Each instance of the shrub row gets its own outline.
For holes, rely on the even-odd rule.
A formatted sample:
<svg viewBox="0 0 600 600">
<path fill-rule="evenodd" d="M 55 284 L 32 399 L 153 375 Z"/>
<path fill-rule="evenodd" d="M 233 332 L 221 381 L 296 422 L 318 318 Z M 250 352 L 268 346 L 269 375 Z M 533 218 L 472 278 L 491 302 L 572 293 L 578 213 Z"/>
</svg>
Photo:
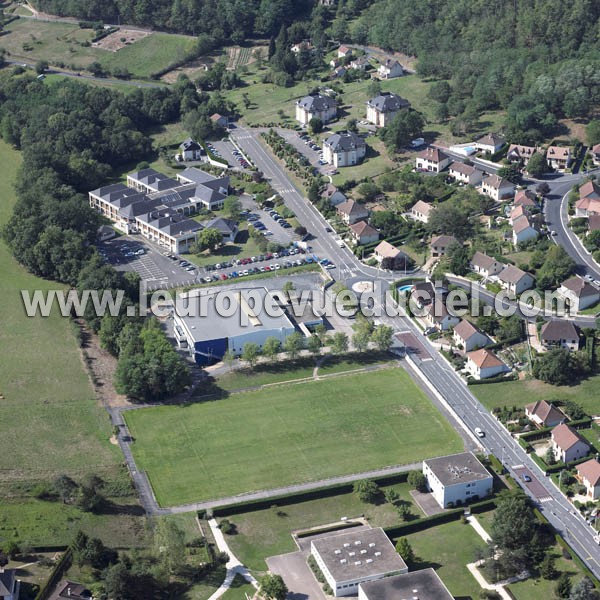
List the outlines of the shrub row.
<svg viewBox="0 0 600 600">
<path fill-rule="evenodd" d="M 484 385 L 488 384 L 499 383 L 507 381 L 513 381 L 517 379 L 517 375 L 513 373 L 509 376 L 501 375 L 500 376 L 477 380 L 478 379 L 470 379 L 467 381 L 467 385 Z"/>
<path fill-rule="evenodd" d="M 210 160 L 223 166 L 223 168 L 227 168 L 228 167 L 228 163 L 224 160 L 220 158 L 215 156 L 203 141 L 199 142 L 203 149 L 206 154 Z"/>
<path fill-rule="evenodd" d="M 359 522 L 343 522 L 336 525 L 325 526 L 327 527 L 313 529 L 301 532 L 296 534 L 296 538 L 303 538 L 312 536 L 318 534 L 322 534 L 357 527 L 363 524 Z"/>
<path fill-rule="evenodd" d="M 111 28 L 104 29 L 93 37 L 92 36 L 91 42 L 93 43 L 97 42 L 111 34 L 119 30 L 119 28 L 117 27 L 109 27 Z"/>
<path fill-rule="evenodd" d="M 542 428 L 529 432 L 524 433 L 519 437 L 529 441 L 535 441 L 549 436 L 553 428 L 551 427 L 545 427 L 547 428 Z M 569 422 L 570 426 L 576 429 L 586 429 L 591 426 L 592 420 L 590 417 L 585 417 L 585 418 Z"/>
<path fill-rule="evenodd" d="M 45 583 L 40 589 L 34 600 L 46 600 L 52 590 L 61 578 L 64 572 L 70 567 L 72 558 L 72 551 L 70 547 L 65 550 L 65 551 L 53 569 L 49 577 Z"/>
<path fill-rule="evenodd" d="M 213 517 L 223 517 L 243 513 L 267 509 L 276 506 L 286 506 L 301 503 L 306 501 L 337 496 L 353 492 L 354 482 L 348 482 L 300 492 L 295 492 L 291 493 L 264 499 L 244 501 L 213 509 Z M 406 482 L 408 473 L 400 473 L 379 478 L 372 480 L 380 486 L 392 485 L 398 483 L 402 483 Z"/>
<path fill-rule="evenodd" d="M 502 340 L 490 345 L 486 346 L 486 349 L 491 350 L 500 349 L 506 346 L 512 345 L 520 342 L 525 339 L 524 335 L 515 336 Z"/>
</svg>

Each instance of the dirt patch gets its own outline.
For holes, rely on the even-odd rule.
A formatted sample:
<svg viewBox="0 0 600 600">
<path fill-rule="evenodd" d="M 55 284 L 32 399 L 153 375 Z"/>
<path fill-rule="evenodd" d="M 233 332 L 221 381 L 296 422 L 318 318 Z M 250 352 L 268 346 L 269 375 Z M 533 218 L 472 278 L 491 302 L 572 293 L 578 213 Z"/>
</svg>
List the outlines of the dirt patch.
<svg viewBox="0 0 600 600">
<path fill-rule="evenodd" d="M 201 74 L 207 71 L 216 61 L 216 57 L 210 56 L 204 56 L 187 64 L 186 66 L 177 68 L 170 71 L 161 77 L 162 81 L 169 83 L 175 83 L 181 73 L 193 80 Z"/>
<path fill-rule="evenodd" d="M 116 437 L 114 435 L 109 438 L 109 442 L 114 445 L 118 446 L 119 443 Z"/>
<path fill-rule="evenodd" d="M 110 51 L 115 52 L 144 38 L 152 34 L 149 32 L 122 28 L 117 31 L 107 36 L 96 42 L 92 43 L 92 47 L 99 48 Z"/>
</svg>

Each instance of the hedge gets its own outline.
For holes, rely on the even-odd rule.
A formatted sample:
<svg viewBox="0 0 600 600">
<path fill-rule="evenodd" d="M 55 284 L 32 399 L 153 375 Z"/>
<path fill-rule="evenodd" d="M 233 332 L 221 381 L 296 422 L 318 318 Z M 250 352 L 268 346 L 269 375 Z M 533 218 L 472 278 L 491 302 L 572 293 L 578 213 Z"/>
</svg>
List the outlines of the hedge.
<svg viewBox="0 0 600 600">
<path fill-rule="evenodd" d="M 549 436 L 553 428 L 551 427 L 547 427 L 545 428 L 541 428 L 530 432 L 526 432 L 520 435 L 519 437 L 529 441 L 530 440 L 535 441 Z M 591 426 L 592 420 L 589 416 L 579 420 L 569 422 L 568 425 L 576 429 L 586 429 Z"/>
<path fill-rule="evenodd" d="M 296 534 L 296 538 L 303 538 L 311 536 L 318 534 L 322 534 L 340 530 L 343 530 L 364 525 L 360 522 L 343 522 L 336 525 L 332 525 L 321 528 L 317 528 L 309 530 L 304 531 Z"/>
<path fill-rule="evenodd" d="M 206 145 L 204 142 L 200 141 L 199 143 L 202 147 L 208 158 L 215 163 L 218 164 L 214 166 L 223 166 L 223 168 L 228 168 L 228 162 L 223 159 L 217 158 L 212 152 Z"/>
<path fill-rule="evenodd" d="M 484 379 L 471 379 L 467 380 L 467 385 L 483 385 L 488 384 L 499 383 L 509 381 L 513 381 L 517 379 L 517 374 L 511 374 L 511 376 L 499 375 L 501 376 L 492 377 Z"/>
<path fill-rule="evenodd" d="M 93 43 L 97 42 L 111 34 L 119 30 L 119 28 L 117 27 L 109 27 L 111 28 L 104 29 L 92 38 L 91 41 Z"/>
<path fill-rule="evenodd" d="M 40 589 L 34 600 L 46 600 L 52 590 L 61 578 L 64 572 L 68 569 L 71 564 L 72 556 L 72 551 L 70 547 L 65 550 L 65 551 L 53 569 L 49 577 L 45 583 Z"/>
<path fill-rule="evenodd" d="M 491 350 L 502 348 L 506 346 L 512 345 L 520 342 L 525 340 L 525 337 L 522 333 L 521 335 L 508 338 L 486 346 L 486 349 Z"/>
<path fill-rule="evenodd" d="M 332 497 L 353 492 L 354 481 L 346 483 L 335 484 L 301 492 L 294 492 L 264 499 L 252 500 L 244 501 L 213 509 L 213 517 L 223 517 L 243 513 L 267 509 L 277 505 L 278 507 L 301 503 L 306 501 Z M 406 482 L 408 476 L 408 472 L 405 472 L 372 479 L 378 486 L 383 486 Z"/>
</svg>

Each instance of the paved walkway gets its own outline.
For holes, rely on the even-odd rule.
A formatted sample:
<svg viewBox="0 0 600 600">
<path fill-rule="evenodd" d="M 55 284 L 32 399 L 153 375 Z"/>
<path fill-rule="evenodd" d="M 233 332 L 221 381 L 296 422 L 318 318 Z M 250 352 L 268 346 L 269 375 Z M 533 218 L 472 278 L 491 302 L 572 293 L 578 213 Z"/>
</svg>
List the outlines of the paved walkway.
<svg viewBox="0 0 600 600">
<path fill-rule="evenodd" d="M 256 589 L 260 587 L 257 581 L 233 553 L 227 543 L 224 536 L 215 519 L 209 519 L 209 525 L 219 551 L 228 553 L 229 559 L 225 566 L 227 570 L 225 579 L 222 585 L 210 596 L 209 600 L 216 600 L 222 596 L 230 587 L 236 575 L 240 575 Z"/>
</svg>

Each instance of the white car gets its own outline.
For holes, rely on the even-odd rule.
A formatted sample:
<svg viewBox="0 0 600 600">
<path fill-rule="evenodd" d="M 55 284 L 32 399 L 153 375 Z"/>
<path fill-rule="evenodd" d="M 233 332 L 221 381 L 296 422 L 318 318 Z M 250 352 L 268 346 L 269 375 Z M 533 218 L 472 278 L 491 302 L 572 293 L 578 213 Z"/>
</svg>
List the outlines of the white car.
<svg viewBox="0 0 600 600">
<path fill-rule="evenodd" d="M 479 437 L 481 438 L 485 437 L 485 433 L 484 432 L 481 428 L 477 427 L 474 430 L 475 434 Z"/>
</svg>

